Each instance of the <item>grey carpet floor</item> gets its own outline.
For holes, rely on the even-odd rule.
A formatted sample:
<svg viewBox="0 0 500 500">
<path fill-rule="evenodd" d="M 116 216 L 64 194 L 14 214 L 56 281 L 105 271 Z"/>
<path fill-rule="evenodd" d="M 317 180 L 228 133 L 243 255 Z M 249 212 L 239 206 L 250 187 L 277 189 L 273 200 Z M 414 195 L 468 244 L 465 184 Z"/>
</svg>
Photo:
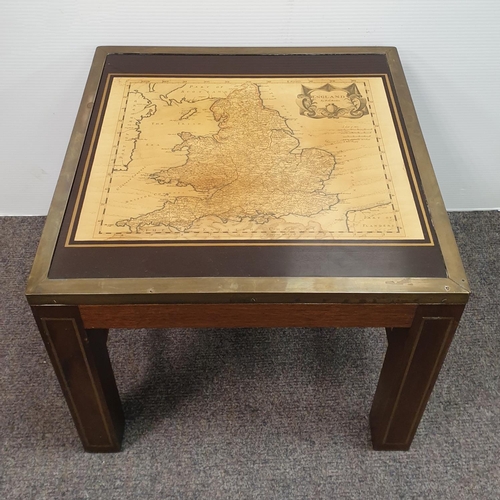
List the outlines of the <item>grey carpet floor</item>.
<svg viewBox="0 0 500 500">
<path fill-rule="evenodd" d="M 469 499 L 500 498 L 500 212 L 452 213 L 451 217 L 473 293 L 410 451 L 406 452 L 375 452 L 370 449 L 368 415 L 385 349 L 385 337 L 383 329 L 331 329 L 165 330 L 111 331 L 110 351 L 127 418 L 123 452 L 104 456 L 84 453 L 23 294 L 25 283 L 43 224 L 43 217 L 0 217 L 0 499 L 147 499 L 152 498 L 215 499 L 424 498 Z"/>
</svg>

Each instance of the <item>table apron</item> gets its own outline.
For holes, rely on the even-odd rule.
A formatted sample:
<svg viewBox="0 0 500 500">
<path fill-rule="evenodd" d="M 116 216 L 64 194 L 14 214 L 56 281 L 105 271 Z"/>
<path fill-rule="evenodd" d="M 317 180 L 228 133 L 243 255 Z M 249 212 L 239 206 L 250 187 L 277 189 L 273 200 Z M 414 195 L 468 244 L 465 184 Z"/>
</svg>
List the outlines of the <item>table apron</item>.
<svg viewBox="0 0 500 500">
<path fill-rule="evenodd" d="M 79 309 L 85 328 L 166 328 L 191 327 L 195 328 L 206 327 L 407 327 L 411 326 L 417 306 L 416 304 L 346 304 L 288 303 L 258 304 L 133 304 L 111 305 L 80 305 Z"/>
</svg>

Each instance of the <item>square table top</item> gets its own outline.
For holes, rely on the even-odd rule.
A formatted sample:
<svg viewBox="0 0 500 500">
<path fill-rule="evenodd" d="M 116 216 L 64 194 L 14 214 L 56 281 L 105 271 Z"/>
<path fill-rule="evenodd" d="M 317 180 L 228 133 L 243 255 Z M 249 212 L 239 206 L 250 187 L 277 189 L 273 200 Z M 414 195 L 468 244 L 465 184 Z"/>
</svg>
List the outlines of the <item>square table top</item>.
<svg viewBox="0 0 500 500">
<path fill-rule="evenodd" d="M 28 283 L 27 295 L 31 304 L 60 303 L 295 302 L 376 302 L 465 303 L 469 291 L 464 271 L 395 47 L 254 49 L 99 47 L 96 52 L 59 180 Z"/>
</svg>

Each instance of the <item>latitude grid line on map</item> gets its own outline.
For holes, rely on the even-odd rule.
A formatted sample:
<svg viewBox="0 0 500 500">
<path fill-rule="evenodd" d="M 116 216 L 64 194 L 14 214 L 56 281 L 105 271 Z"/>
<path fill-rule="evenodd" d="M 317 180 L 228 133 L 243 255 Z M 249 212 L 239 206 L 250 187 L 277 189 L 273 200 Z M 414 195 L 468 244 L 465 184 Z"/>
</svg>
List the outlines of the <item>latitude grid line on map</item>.
<svg viewBox="0 0 500 500">
<path fill-rule="evenodd" d="M 397 233 L 406 236 L 406 232 L 402 223 L 400 224 L 397 219 L 397 213 L 400 213 L 399 207 L 395 206 L 395 199 L 397 205 L 397 198 L 393 192 L 395 192 L 392 177 L 390 174 L 390 167 L 386 157 L 385 146 L 382 149 L 380 143 L 385 144 L 380 130 L 380 124 L 376 125 L 372 118 L 372 120 L 375 130 L 377 142 L 385 178 L 387 183 L 387 187 L 391 205 L 393 210 L 393 214 L 396 223 Z M 364 83 L 366 92 L 368 97 L 368 91 L 371 95 L 371 90 L 369 82 L 367 86 L 365 79 Z M 371 107 L 376 108 L 374 100 L 373 102 L 369 102 L 369 108 L 371 113 Z M 391 182 L 391 187 L 389 184 L 389 179 L 387 176 L 387 171 L 389 171 Z M 373 115 L 377 116 L 376 111 Z M 377 127 L 378 125 L 378 132 L 377 133 Z M 379 134 L 380 136 L 380 142 L 379 140 Z M 377 121 L 378 123 L 378 116 Z"/>
<path fill-rule="evenodd" d="M 123 130 L 130 92 L 130 80 L 125 86 L 122 98 L 122 106 L 120 108 L 121 119 L 119 118 L 115 132 L 115 136 L 114 138 L 106 175 L 109 178 L 107 192 L 109 193 L 114 171 L 115 171 L 116 161 L 118 155 L 119 145 L 123 134 Z M 99 206 L 98 221 L 100 217 L 100 223 L 98 235 L 107 234 L 111 233 L 103 233 L 102 228 L 104 221 L 104 217 L 107 206 L 106 207 L 107 199 L 103 204 L 102 198 Z M 102 213 L 99 214 L 102 205 Z M 123 103 L 124 98 L 126 103 Z M 95 235 L 95 228 L 94 233 Z"/>
</svg>

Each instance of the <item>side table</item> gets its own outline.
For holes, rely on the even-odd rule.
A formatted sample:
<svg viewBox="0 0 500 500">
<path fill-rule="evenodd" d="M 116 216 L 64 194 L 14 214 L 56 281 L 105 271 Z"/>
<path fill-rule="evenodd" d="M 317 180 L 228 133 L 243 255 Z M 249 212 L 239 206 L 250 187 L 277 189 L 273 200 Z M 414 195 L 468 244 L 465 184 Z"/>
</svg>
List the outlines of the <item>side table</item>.
<svg viewBox="0 0 500 500">
<path fill-rule="evenodd" d="M 30 276 L 26 293 L 85 450 L 93 452 L 119 451 L 124 428 L 124 417 L 106 345 L 109 328 L 232 327 L 386 327 L 388 346 L 370 416 L 373 447 L 377 450 L 408 450 L 469 296 L 468 285 L 396 50 L 385 47 L 270 49 L 99 47 L 96 52 L 67 153 Z"/>
</svg>

